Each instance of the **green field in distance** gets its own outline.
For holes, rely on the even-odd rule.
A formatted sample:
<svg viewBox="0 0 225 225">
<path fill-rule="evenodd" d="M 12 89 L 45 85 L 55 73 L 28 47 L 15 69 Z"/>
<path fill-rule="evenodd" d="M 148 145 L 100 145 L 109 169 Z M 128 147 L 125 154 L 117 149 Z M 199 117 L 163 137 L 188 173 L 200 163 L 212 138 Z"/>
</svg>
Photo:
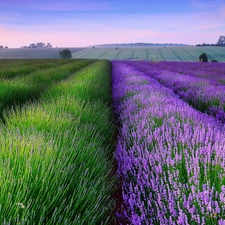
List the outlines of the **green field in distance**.
<svg viewBox="0 0 225 225">
<path fill-rule="evenodd" d="M 8 49 L 0 49 L 0 59 L 35 59 L 54 58 L 58 58 L 60 57 L 59 52 L 66 48 L 10 48 Z M 76 52 L 84 49 L 86 48 L 69 48 L 71 52 Z"/>
<path fill-rule="evenodd" d="M 118 47 L 118 49 L 114 48 L 105 48 L 101 47 L 89 48 L 76 52 L 72 53 L 73 58 L 84 58 L 97 59 L 120 60 L 139 60 L 162 61 L 198 61 L 199 54 L 206 53 L 209 61 L 213 60 L 217 60 L 219 62 L 225 62 L 225 47 L 210 47 L 212 46 L 207 47 L 187 46 L 153 46 L 149 47 L 131 47 L 123 48 Z"/>
</svg>

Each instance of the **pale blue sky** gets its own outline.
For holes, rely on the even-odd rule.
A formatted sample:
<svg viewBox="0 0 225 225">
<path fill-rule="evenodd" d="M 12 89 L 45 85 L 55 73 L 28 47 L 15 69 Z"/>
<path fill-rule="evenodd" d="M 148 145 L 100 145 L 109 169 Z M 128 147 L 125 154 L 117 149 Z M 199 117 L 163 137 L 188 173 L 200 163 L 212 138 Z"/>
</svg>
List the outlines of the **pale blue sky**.
<svg viewBox="0 0 225 225">
<path fill-rule="evenodd" d="M 156 1 L 146 0 L 133 1 L 121 0 L 101 0 L 97 1 L 93 0 L 36 0 L 0 0 L 0 45 L 6 45 L 10 47 L 18 47 L 32 43 L 36 43 L 41 41 L 45 43 L 50 42 L 53 46 L 64 47 L 77 47 L 108 43 L 140 42 L 161 43 L 182 43 L 186 44 L 209 43 L 216 43 L 220 35 L 225 35 L 225 4 L 224 0 L 177 0 L 173 1 L 167 0 Z"/>
</svg>

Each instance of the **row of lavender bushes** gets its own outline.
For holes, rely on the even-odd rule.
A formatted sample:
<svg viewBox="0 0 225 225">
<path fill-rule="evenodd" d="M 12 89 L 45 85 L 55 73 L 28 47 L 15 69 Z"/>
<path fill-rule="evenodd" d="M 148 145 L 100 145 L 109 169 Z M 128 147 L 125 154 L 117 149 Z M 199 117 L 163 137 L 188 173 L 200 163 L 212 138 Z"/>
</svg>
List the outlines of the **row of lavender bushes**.
<svg viewBox="0 0 225 225">
<path fill-rule="evenodd" d="M 115 179 L 113 175 L 113 167 L 112 152 L 114 148 L 113 140 L 114 132 L 113 117 L 111 105 L 111 65 L 109 61 L 99 60 L 92 64 L 84 66 L 81 70 L 71 74 L 70 78 L 53 85 L 43 94 L 38 102 L 26 103 L 22 108 L 16 107 L 13 111 L 4 110 L 5 125 L 1 124 L 0 137 L 0 224 L 5 225 L 41 225 L 98 225 L 113 224 L 115 203 L 112 197 L 115 187 Z M 66 76 L 68 68 L 63 66 Z M 44 71 L 43 77 L 48 76 Z"/>
<path fill-rule="evenodd" d="M 151 66 L 160 69 L 172 71 L 177 73 L 191 75 L 200 78 L 206 78 L 210 79 L 215 80 L 223 84 L 225 83 L 225 76 L 224 78 L 225 70 L 225 64 L 223 63 L 211 63 L 191 62 L 179 62 L 165 61 L 162 61 L 158 62 L 153 62 L 155 63 L 150 62 Z M 149 64 L 147 61 L 144 63 Z"/>
<path fill-rule="evenodd" d="M 68 64 L 68 63 L 81 61 L 82 60 L 73 59 L 67 60 L 69 59 L 16 59 L 18 60 L 12 59 L 1 59 L 0 64 L 0 79 L 4 78 L 6 79 L 10 79 L 21 76 L 27 75 L 34 72 L 39 70 L 48 69 L 51 67 L 57 67 L 60 65 Z"/>
<path fill-rule="evenodd" d="M 84 59 L 86 60 L 75 60 L 77 61 L 69 60 L 64 61 L 68 63 L 61 64 L 59 60 L 59 64 L 48 68 L 43 69 L 37 69 L 38 62 L 34 64 L 36 69 L 32 72 L 23 74 L 20 74 L 21 71 L 20 64 L 18 64 L 18 68 L 14 70 L 14 76 L 8 77 L 7 73 L 3 76 L 0 75 L 0 119 L 2 119 L 2 112 L 7 108 L 15 107 L 15 105 L 21 105 L 28 101 L 32 101 L 37 99 L 54 84 L 69 77 L 75 72 L 88 65 L 92 63 L 97 60 Z M 40 68 L 43 66 L 49 65 L 46 60 L 46 65 L 40 60 Z M 10 72 L 10 63 L 6 63 L 5 68 L 8 68 Z M 17 76 L 15 71 L 18 72 Z M 1 64 L 0 66 L 0 72 L 1 70 Z M 26 68 L 26 66 L 23 67 Z"/>
<path fill-rule="evenodd" d="M 118 175 L 122 182 L 122 189 L 123 203 L 121 212 L 117 214 L 123 224 L 149 224 L 221 224 L 225 224 L 225 151 L 225 128 L 218 120 L 194 109 L 182 100 L 171 90 L 163 86 L 155 80 L 125 63 L 113 61 L 112 84 L 114 108 L 119 126 L 118 142 L 115 154 L 118 164 Z"/>
<path fill-rule="evenodd" d="M 192 75 L 183 75 L 179 73 L 171 71 L 165 70 L 159 66 L 159 68 L 155 67 L 154 63 L 152 64 L 144 62 L 140 63 L 134 62 L 128 64 L 135 67 L 143 72 L 147 75 L 156 79 L 161 83 L 167 87 L 171 89 L 177 94 L 185 101 L 187 102 L 195 108 L 200 111 L 206 113 L 215 117 L 224 123 L 225 121 L 225 86 L 214 80 L 205 78 L 198 78 Z"/>
</svg>

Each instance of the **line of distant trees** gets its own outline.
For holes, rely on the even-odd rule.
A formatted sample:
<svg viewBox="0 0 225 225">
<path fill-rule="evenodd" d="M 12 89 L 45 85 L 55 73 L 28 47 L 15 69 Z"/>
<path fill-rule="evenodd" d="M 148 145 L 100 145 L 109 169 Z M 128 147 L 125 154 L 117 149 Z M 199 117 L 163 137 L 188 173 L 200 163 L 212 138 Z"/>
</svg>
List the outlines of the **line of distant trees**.
<svg viewBox="0 0 225 225">
<path fill-rule="evenodd" d="M 195 46 L 225 46 L 225 44 L 208 44 L 204 43 L 202 44 L 198 44 Z"/>
<path fill-rule="evenodd" d="M 42 42 L 37 42 L 39 43 L 34 44 L 36 43 L 31 43 L 31 44 L 27 46 L 23 46 L 20 48 L 52 48 L 52 45 L 49 43 L 46 44 Z"/>
<path fill-rule="evenodd" d="M 8 46 L 5 46 L 5 47 L 1 45 L 0 44 L 0 49 L 5 49 L 3 48 L 8 49 Z"/>
<path fill-rule="evenodd" d="M 153 46 L 187 46 L 186 44 L 182 44 L 170 43 L 162 43 L 164 44 L 156 43 L 144 43 L 138 42 L 140 43 L 125 43 L 105 44 L 96 45 L 96 47 L 117 47 L 117 46 L 120 47 L 138 47 Z M 94 47 L 95 49 L 95 46 L 93 46 Z"/>
<path fill-rule="evenodd" d="M 216 44 L 205 44 L 207 43 L 200 44 L 195 45 L 197 46 L 225 46 L 225 36 L 220 36 Z"/>
</svg>

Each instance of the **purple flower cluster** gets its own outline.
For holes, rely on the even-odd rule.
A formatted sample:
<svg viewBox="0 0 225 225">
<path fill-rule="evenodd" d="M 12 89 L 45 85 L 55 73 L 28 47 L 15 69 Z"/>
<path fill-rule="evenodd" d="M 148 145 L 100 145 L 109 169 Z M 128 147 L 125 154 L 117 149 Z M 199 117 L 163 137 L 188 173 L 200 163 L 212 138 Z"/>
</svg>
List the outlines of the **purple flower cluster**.
<svg viewBox="0 0 225 225">
<path fill-rule="evenodd" d="M 118 213 L 118 217 L 127 224 L 141 225 L 162 224 L 225 224 L 225 128 L 218 120 L 196 110 L 183 101 L 171 90 L 166 88 L 150 77 L 123 62 L 113 61 L 112 80 L 113 102 L 119 125 L 118 143 L 115 155 L 118 162 L 118 175 L 122 181 L 123 209 L 122 213 Z"/>
<path fill-rule="evenodd" d="M 163 69 L 163 67 L 156 67 L 154 63 L 148 63 L 144 62 L 140 63 L 134 62 L 129 63 L 129 65 L 133 65 L 138 69 L 145 72 L 145 74 L 156 79 L 161 83 L 172 90 L 179 95 L 182 99 L 190 104 L 194 107 L 199 110 L 215 117 L 224 123 L 225 121 L 225 86 L 214 80 L 205 78 L 198 78 L 192 75 L 185 75 L 175 72 Z"/>
<path fill-rule="evenodd" d="M 151 61 L 151 66 L 154 66 L 155 68 L 172 71 L 173 72 L 178 72 L 176 73 L 191 75 L 200 78 L 206 78 L 218 81 L 222 81 L 223 85 L 225 82 L 225 63 L 211 63 L 191 62 L 179 62 L 159 61 L 161 62 L 156 62 L 152 63 Z M 150 63 L 145 61 L 145 65 Z"/>
</svg>

